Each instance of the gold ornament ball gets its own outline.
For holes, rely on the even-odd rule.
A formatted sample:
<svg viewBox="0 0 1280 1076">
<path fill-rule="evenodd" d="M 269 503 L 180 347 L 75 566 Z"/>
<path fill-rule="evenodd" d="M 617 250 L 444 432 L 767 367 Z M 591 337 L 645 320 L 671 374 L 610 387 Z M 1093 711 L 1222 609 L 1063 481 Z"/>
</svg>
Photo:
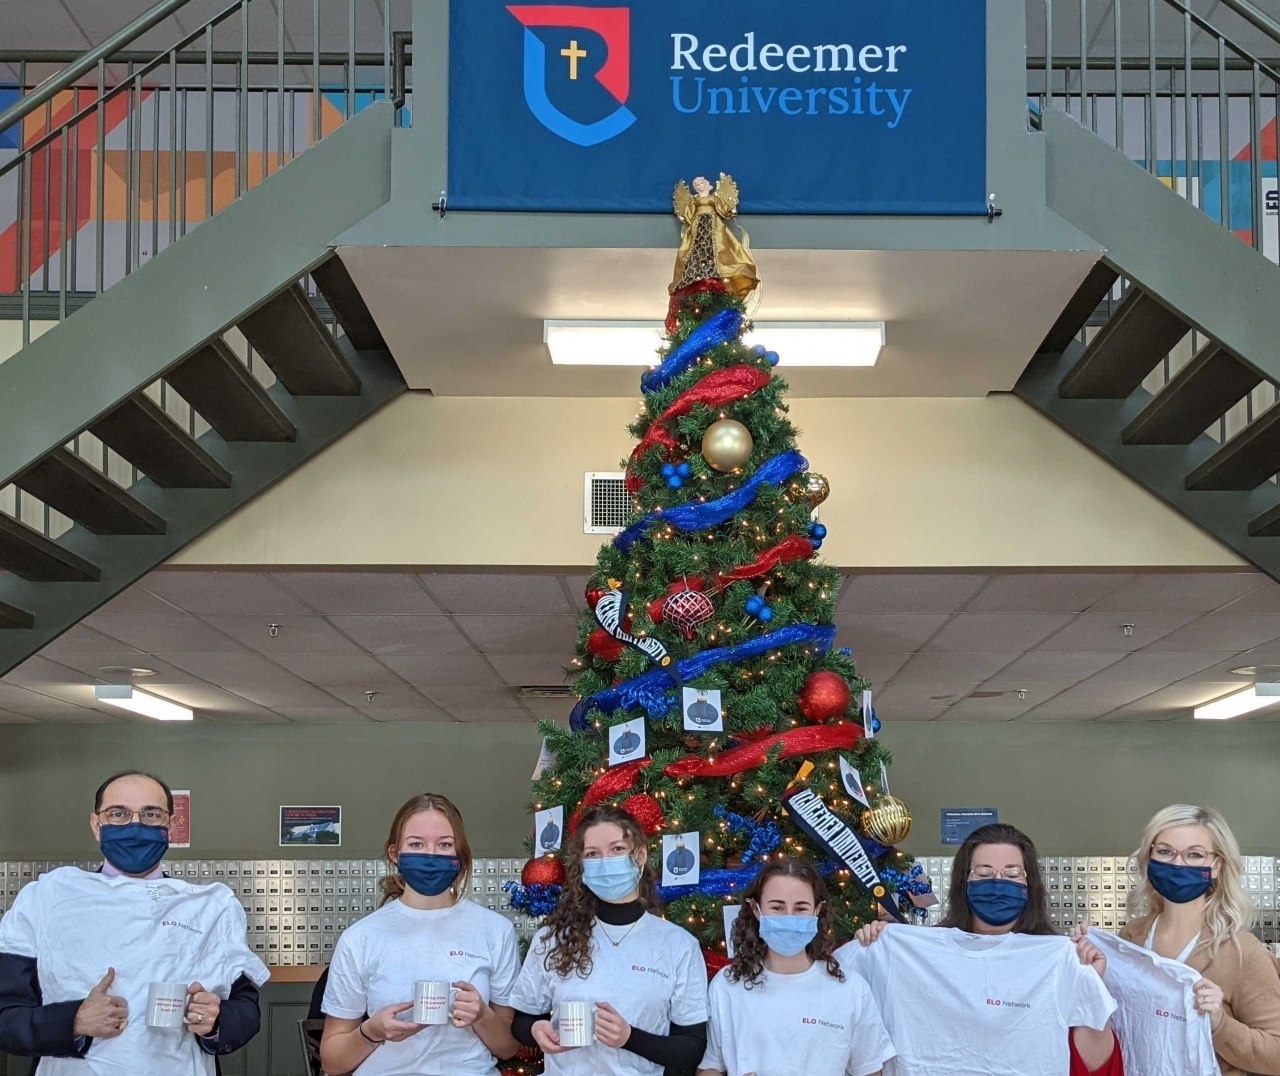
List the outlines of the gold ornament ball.
<svg viewBox="0 0 1280 1076">
<path fill-rule="evenodd" d="M 811 472 L 806 476 L 804 484 L 804 496 L 809 502 L 811 509 L 815 509 L 829 497 L 830 489 L 828 481 L 823 475 Z"/>
<path fill-rule="evenodd" d="M 752 436 L 745 425 L 733 419 L 721 419 L 708 427 L 702 438 L 701 452 L 710 467 L 718 471 L 727 473 L 744 464 L 750 457 L 754 447 Z"/>
<path fill-rule="evenodd" d="M 864 835 L 885 846 L 896 846 L 906 839 L 910 831 L 912 819 L 909 809 L 903 802 L 892 796 L 886 796 L 874 807 L 863 812 L 859 824 L 860 829 Z"/>
</svg>

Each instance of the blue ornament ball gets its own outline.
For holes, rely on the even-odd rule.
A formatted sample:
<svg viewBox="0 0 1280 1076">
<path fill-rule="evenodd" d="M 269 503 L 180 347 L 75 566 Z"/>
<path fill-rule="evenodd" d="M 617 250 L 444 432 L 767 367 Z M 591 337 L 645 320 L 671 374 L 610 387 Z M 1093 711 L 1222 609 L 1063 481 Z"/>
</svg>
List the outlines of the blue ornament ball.
<svg viewBox="0 0 1280 1076">
<path fill-rule="evenodd" d="M 677 468 L 671 463 L 664 463 L 661 468 L 661 475 L 666 478 L 669 478 L 676 474 Z"/>
<path fill-rule="evenodd" d="M 767 350 L 764 345 L 757 344 L 751 348 L 753 353 L 759 356 L 766 356 Z"/>
<path fill-rule="evenodd" d="M 766 623 L 772 620 L 774 615 L 773 610 L 767 607 L 762 607 L 758 615 L 758 616 L 761 621 Z"/>
<path fill-rule="evenodd" d="M 873 733 L 879 733 L 881 729 L 881 723 L 878 717 L 873 716 L 871 722 L 871 726 Z"/>
<path fill-rule="evenodd" d="M 754 616 L 760 613 L 763 607 L 763 601 L 757 596 L 752 596 L 744 603 L 744 608 L 747 613 Z"/>
<path fill-rule="evenodd" d="M 827 528 L 823 525 L 819 523 L 815 523 L 811 529 L 811 533 L 814 538 L 821 540 L 827 536 Z"/>
<path fill-rule="evenodd" d="M 679 477 L 684 478 L 689 476 L 690 470 L 688 462 L 682 462 L 676 467 L 675 472 Z"/>
<path fill-rule="evenodd" d="M 679 489 L 683 483 L 683 479 L 677 475 L 673 475 L 667 479 L 667 484 L 670 489 Z"/>
<path fill-rule="evenodd" d="M 812 547 L 815 551 L 821 548 L 822 544 L 822 540 L 818 539 L 815 539 L 811 541 Z"/>
<path fill-rule="evenodd" d="M 779 363 L 779 356 L 777 352 L 773 351 L 768 351 L 765 356 L 770 365 L 775 366 Z"/>
</svg>

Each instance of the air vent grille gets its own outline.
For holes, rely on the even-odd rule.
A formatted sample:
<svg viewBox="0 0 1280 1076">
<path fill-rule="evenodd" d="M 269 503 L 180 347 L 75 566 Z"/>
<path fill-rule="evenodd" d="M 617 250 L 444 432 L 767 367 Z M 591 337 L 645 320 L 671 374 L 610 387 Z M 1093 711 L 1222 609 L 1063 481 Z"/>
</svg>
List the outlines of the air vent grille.
<svg viewBox="0 0 1280 1076">
<path fill-rule="evenodd" d="M 547 699 L 563 699 L 576 697 L 572 689 L 566 685 L 528 685 L 518 688 L 518 693 L 523 697 Z"/>
<path fill-rule="evenodd" d="M 585 479 L 584 534 L 614 534 L 626 527 L 631 498 L 625 489 L 624 472 L 586 472 Z"/>
</svg>

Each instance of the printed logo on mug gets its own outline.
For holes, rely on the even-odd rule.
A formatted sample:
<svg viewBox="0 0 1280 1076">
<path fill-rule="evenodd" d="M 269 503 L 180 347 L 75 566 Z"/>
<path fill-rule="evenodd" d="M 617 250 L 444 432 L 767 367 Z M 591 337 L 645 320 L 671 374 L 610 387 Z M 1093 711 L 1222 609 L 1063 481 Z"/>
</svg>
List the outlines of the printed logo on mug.
<svg viewBox="0 0 1280 1076">
<path fill-rule="evenodd" d="M 186 983 L 150 983 L 148 989 L 148 997 L 146 1019 L 147 1027 L 162 1028 L 182 1029 L 185 1025 L 184 1021 L 188 1002 Z"/>
<path fill-rule="evenodd" d="M 447 981 L 419 981 L 415 983 L 412 1017 L 415 1023 L 429 1025 L 443 1025 L 449 1022 L 452 1003 L 456 992 Z"/>
<path fill-rule="evenodd" d="M 594 1023 L 595 1009 L 592 1002 L 581 1000 L 565 1000 L 560 1002 L 557 1011 L 557 1032 L 561 1047 L 572 1048 L 589 1046 L 594 1040 Z"/>
</svg>

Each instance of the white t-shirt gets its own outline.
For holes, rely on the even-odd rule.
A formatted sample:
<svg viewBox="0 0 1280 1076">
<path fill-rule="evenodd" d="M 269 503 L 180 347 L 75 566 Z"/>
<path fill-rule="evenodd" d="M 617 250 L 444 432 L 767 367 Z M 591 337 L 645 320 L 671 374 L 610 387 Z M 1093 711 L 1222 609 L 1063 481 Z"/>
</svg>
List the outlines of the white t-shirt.
<svg viewBox="0 0 1280 1076">
<path fill-rule="evenodd" d="M 1144 1076 L 1219 1076 L 1220 1069 L 1215 1056 L 1209 1017 L 1195 1011 L 1193 985 L 1203 976 L 1180 961 L 1170 960 L 1101 930 L 1090 929 L 1088 937 L 1108 958 L 1103 981 L 1119 1005 L 1113 1019 L 1127 1072 Z"/>
<path fill-rule="evenodd" d="M 260 987 L 270 977 L 267 969 L 246 945 L 245 915 L 236 897 L 221 883 L 198 885 L 172 878 L 149 880 L 107 876 L 68 866 L 52 870 L 21 890 L 9 912 L 0 921 L 0 952 L 36 959 L 41 994 L 45 1003 L 84 999 L 111 967 L 117 973 L 108 993 L 126 1000 L 130 1019 L 120 1036 L 93 1040 L 85 1059 L 46 1057 L 40 1060 L 39 1076 L 213 1076 L 215 1061 L 187 1030 L 149 1028 L 144 1021 L 150 982 L 198 983 L 225 1000 L 233 983 L 243 975 Z"/>
<path fill-rule="evenodd" d="M 876 942 L 864 947 L 854 940 L 837 952 L 838 960 L 868 981 L 898 1055 L 884 1067 L 887 1076 L 1065 1076 L 1069 1067 L 1068 1029 L 1079 1025 L 1102 1030 L 1116 1005 L 1095 971 L 1081 964 L 1068 937 L 1011 934 L 983 936 L 948 928 L 928 929 L 889 924 Z"/>
<path fill-rule="evenodd" d="M 415 982 L 425 980 L 470 982 L 488 1004 L 511 1005 L 511 992 L 520 967 L 514 928 L 506 918 L 463 898 L 449 908 L 419 911 L 395 899 L 349 927 L 340 938 L 331 963 L 322 1009 L 329 1016 L 357 1020 L 386 1006 L 412 1001 Z M 432 1024 L 406 1040 L 382 1044 L 356 1071 L 361 1076 L 465 1076 L 494 1073 L 496 1066 L 493 1058 L 473 1029 Z"/>
<path fill-rule="evenodd" d="M 695 938 L 683 928 L 646 912 L 623 937 L 624 927 L 593 925 L 592 971 L 585 978 L 575 973 L 566 979 L 546 969 L 545 959 L 548 933 L 544 927 L 531 944 L 513 994 L 513 1007 L 527 1013 L 554 1012 L 559 1000 L 603 1001 L 612 1005 L 631 1026 L 654 1034 L 669 1035 L 670 1024 L 693 1025 L 707 1021 L 706 967 Z M 588 1046 L 545 1057 L 546 1076 L 661 1076 L 662 1068 L 625 1049 L 619 1050 L 594 1041 Z M 608 936 L 623 939 L 616 948 Z"/>
<path fill-rule="evenodd" d="M 757 984 L 730 981 L 723 970 L 710 983 L 708 1047 L 700 1066 L 737 1076 L 755 1072 L 758 1076 L 865 1076 L 878 1071 L 895 1052 L 868 986 L 858 975 L 847 972 L 843 983 L 829 974 L 824 964 L 816 963 L 803 973 L 783 975 L 764 970 Z"/>
</svg>

